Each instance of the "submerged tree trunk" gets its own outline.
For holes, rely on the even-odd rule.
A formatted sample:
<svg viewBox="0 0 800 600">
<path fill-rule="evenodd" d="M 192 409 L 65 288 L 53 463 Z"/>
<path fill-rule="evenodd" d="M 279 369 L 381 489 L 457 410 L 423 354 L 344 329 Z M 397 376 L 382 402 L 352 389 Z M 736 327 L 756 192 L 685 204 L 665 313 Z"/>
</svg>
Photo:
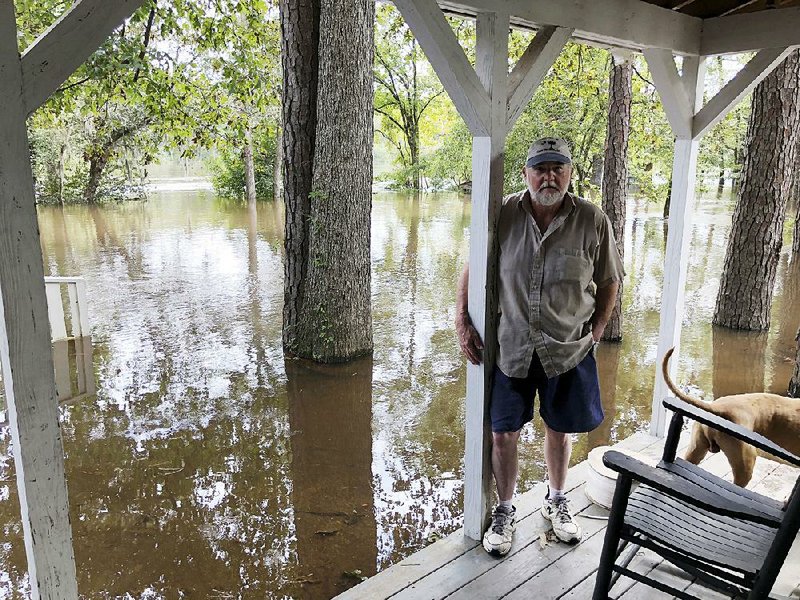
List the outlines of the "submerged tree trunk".
<svg viewBox="0 0 800 600">
<path fill-rule="evenodd" d="M 297 327 L 305 313 L 303 303 L 305 297 L 304 288 L 307 280 L 309 212 L 317 118 L 318 53 L 319 37 L 319 0 L 280 0 L 283 85 L 282 90 L 282 113 L 283 129 L 282 136 L 285 210 L 285 240 L 283 333 L 283 347 L 288 352 L 297 352 Z"/>
<path fill-rule="evenodd" d="M 797 345 L 796 346 L 795 367 L 789 384 L 788 393 L 790 397 L 800 398 L 800 328 L 798 331 L 796 338 Z"/>
<path fill-rule="evenodd" d="M 147 119 L 141 123 L 120 127 L 112 131 L 104 141 L 100 141 L 84 153 L 84 158 L 89 164 L 89 170 L 88 179 L 83 191 L 83 201 L 93 205 L 97 200 L 99 186 L 106 168 L 112 156 L 117 143 L 124 138 L 134 133 L 148 124 Z"/>
<path fill-rule="evenodd" d="M 800 199 L 798 199 L 797 204 L 797 214 L 796 214 L 793 232 L 793 240 L 792 253 L 796 260 L 800 259 Z"/>
<path fill-rule="evenodd" d="M 319 59 L 318 116 L 311 200 L 307 281 L 304 288 L 303 313 L 296 327 L 297 339 L 296 354 L 323 362 L 340 362 L 372 351 L 370 236 L 371 191 L 372 178 L 373 50 L 374 4 L 371 0 L 332 0 L 322 4 L 320 18 L 320 48 Z"/>
<path fill-rule="evenodd" d="M 248 126 L 245 130 L 245 145 L 243 149 L 243 158 L 245 173 L 245 191 L 248 204 L 255 204 L 256 200 L 255 168 L 253 154 L 253 141 L 251 128 Z"/>
<path fill-rule="evenodd" d="M 794 170 L 800 123 L 800 51 L 795 51 L 757 86 L 753 94 L 753 103 L 747 135 L 747 146 L 741 182 L 741 190 L 735 211 L 713 320 L 715 324 L 737 329 L 762 330 L 769 328 L 771 302 L 781 247 L 786 208 Z"/>
<path fill-rule="evenodd" d="M 282 128 L 279 117 L 276 127 L 276 153 L 273 168 L 273 199 L 277 200 L 281 195 L 283 188 L 282 176 L 283 160 Z"/>
<path fill-rule="evenodd" d="M 87 182 L 84 188 L 83 195 L 84 202 L 91 204 L 96 203 L 100 181 L 104 172 L 111 154 L 111 149 L 110 145 L 103 145 L 103 146 L 88 154 L 89 170 Z"/>
<path fill-rule="evenodd" d="M 341 362 L 372 351 L 372 332 L 370 294 L 370 223 L 372 168 L 372 84 L 374 3 L 369 0 L 334 0 L 321 6 L 302 5 L 296 0 L 284 0 L 281 5 L 284 54 L 284 196 L 287 204 L 284 330 L 284 348 L 286 353 L 323 362 Z"/>
<path fill-rule="evenodd" d="M 615 58 L 611 70 L 609 86 L 609 98 L 608 121 L 602 182 L 602 207 L 611 222 L 612 229 L 620 257 L 624 260 L 624 230 L 626 213 L 627 169 L 627 157 L 630 126 L 632 95 L 632 76 L 633 66 L 630 61 L 619 61 Z M 621 304 L 623 285 L 620 281 L 615 307 L 603 335 L 603 339 L 617 341 L 622 339 L 622 317 Z"/>
</svg>

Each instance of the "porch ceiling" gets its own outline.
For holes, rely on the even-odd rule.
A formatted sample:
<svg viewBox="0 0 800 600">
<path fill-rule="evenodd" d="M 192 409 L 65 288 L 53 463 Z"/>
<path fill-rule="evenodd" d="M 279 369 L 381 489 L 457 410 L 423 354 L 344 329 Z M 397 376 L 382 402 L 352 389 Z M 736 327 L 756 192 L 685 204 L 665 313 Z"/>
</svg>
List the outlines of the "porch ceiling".
<svg viewBox="0 0 800 600">
<path fill-rule="evenodd" d="M 708 18 L 756 12 L 781 8 L 800 7 L 800 0 L 643 0 L 648 3 L 679 12 L 687 15 L 704 19 Z"/>
</svg>

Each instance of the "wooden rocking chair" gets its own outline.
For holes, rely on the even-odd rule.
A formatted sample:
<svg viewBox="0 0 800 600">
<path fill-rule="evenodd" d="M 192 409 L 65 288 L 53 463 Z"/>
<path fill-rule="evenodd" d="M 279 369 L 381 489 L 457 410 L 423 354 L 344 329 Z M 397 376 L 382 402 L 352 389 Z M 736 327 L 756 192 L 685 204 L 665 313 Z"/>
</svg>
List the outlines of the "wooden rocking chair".
<svg viewBox="0 0 800 600">
<path fill-rule="evenodd" d="M 606 465 L 619 473 L 592 600 L 608 600 L 610 591 L 619 576 L 623 575 L 684 600 L 701 600 L 683 591 L 629 569 L 629 563 L 640 547 L 649 549 L 694 577 L 701 583 L 736 598 L 758 599 L 779 598 L 769 594 L 800 527 L 800 478 L 796 481 L 787 505 L 734 485 L 676 456 L 684 416 L 713 427 L 799 467 L 799 458 L 762 436 L 724 419 L 677 399 L 669 398 L 663 404 L 673 412 L 661 462 L 654 468 L 619 452 L 609 450 L 602 459 Z M 632 482 L 640 483 L 631 494 Z"/>
</svg>

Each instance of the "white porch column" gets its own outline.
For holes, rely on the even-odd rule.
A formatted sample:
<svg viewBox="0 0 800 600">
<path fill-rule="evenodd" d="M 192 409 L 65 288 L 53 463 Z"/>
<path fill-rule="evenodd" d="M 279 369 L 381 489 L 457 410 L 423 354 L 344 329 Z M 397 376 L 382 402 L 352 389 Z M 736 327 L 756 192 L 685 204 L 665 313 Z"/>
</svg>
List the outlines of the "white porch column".
<svg viewBox="0 0 800 600">
<path fill-rule="evenodd" d="M 26 126 L 26 108 L 23 101 L 22 68 L 17 46 L 14 5 L 12 0 L 0 0 L 0 165 L 0 307 L 3 317 L 0 321 L 0 357 L 13 444 L 18 489 L 32 598 L 78 598 L 61 437 L 58 415 L 42 261 Z"/>
<path fill-rule="evenodd" d="M 692 127 L 694 116 L 702 105 L 705 74 L 705 57 L 684 57 L 682 73 L 678 75 L 673 56 L 670 51 L 644 50 L 648 62 L 676 139 L 675 143 L 667 243 L 666 247 L 656 370 L 650 430 L 651 434 L 661 437 L 665 435 L 667 424 L 667 412 L 661 402 L 670 393 L 660 373 L 663 357 L 669 348 L 676 347 L 675 355 L 670 365 L 670 372 L 674 376 L 677 363 L 684 310 L 685 288 L 695 195 L 696 170 L 699 147 L 699 138 L 692 139 Z"/>
<path fill-rule="evenodd" d="M 668 350 L 672 347 L 676 347 L 675 354 L 670 363 L 670 373 L 674 380 L 679 351 L 682 322 L 684 311 L 685 288 L 695 195 L 696 170 L 699 147 L 699 140 L 677 138 L 675 143 L 672 184 L 661 306 L 661 318 L 659 331 L 657 355 L 657 365 L 653 398 L 650 434 L 661 437 L 665 435 L 667 424 L 667 412 L 662 403 L 663 399 L 671 394 L 661 374 L 661 361 Z"/>
<path fill-rule="evenodd" d="M 496 338 L 496 270 L 494 252 L 495 227 L 503 192 L 503 154 L 507 132 L 524 109 L 572 33 L 572 28 L 544 27 L 538 31 L 509 76 L 508 69 L 509 14 L 479 10 L 476 19 L 476 66 L 473 70 L 436 0 L 393 0 L 406 21 L 473 136 L 473 182 L 468 303 L 470 316 L 485 345 L 484 363 L 479 366 L 467 365 L 465 480 L 465 536 L 479 540 L 488 521 L 492 486 L 490 454 L 491 434 L 488 416 L 489 382 L 495 361 L 494 350 Z"/>
<path fill-rule="evenodd" d="M 495 361 L 493 349 L 496 342 L 496 265 L 494 247 L 495 226 L 503 193 L 504 148 L 507 118 L 508 42 L 509 14 L 483 13 L 477 16 L 476 31 L 476 71 L 489 96 L 489 135 L 473 138 L 472 207 L 470 237 L 469 311 L 474 325 L 484 341 L 484 362 L 480 365 L 467 365 L 465 484 L 465 535 L 473 539 L 480 539 L 488 522 L 491 496 L 491 431 L 488 413 L 491 374 Z"/>
<path fill-rule="evenodd" d="M 669 392 L 661 373 L 661 364 L 666 351 L 675 346 L 675 351 L 670 364 L 670 376 L 675 379 L 680 348 L 680 337 L 684 305 L 684 297 L 695 190 L 697 157 L 700 138 L 791 53 L 792 48 L 771 48 L 760 51 L 702 108 L 705 73 L 705 56 L 684 57 L 682 73 L 678 74 L 672 53 L 668 50 L 648 49 L 643 50 L 676 140 L 673 167 L 669 223 L 665 261 L 660 324 L 650 431 L 653 435 L 664 436 L 667 424 L 667 412 L 661 404 Z"/>
</svg>

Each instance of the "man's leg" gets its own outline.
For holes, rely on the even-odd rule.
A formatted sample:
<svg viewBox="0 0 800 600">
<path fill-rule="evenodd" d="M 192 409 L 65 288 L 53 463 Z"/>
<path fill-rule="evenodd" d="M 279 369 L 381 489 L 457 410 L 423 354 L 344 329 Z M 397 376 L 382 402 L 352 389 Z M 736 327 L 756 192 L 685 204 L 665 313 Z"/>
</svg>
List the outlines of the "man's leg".
<svg viewBox="0 0 800 600">
<path fill-rule="evenodd" d="M 565 487 L 568 467 L 571 454 L 572 443 L 570 434 L 561 433 L 550 429 L 545 423 L 545 430 L 544 453 L 547 470 L 551 489 L 563 491 Z"/>
<path fill-rule="evenodd" d="M 499 501 L 511 501 L 515 490 L 518 471 L 518 443 L 520 432 L 493 432 L 492 461 L 492 467 L 497 489 Z"/>
<path fill-rule="evenodd" d="M 515 489 L 518 469 L 517 454 L 519 431 L 511 432 L 493 432 L 492 461 L 492 468 L 500 502 L 493 512 L 491 525 L 484 535 L 483 544 L 485 550 L 495 556 L 503 556 L 510 551 L 516 520 L 516 510 L 511 503 Z"/>
<path fill-rule="evenodd" d="M 545 423 L 545 432 L 544 453 L 548 472 L 549 490 L 542 507 L 542 513 L 544 517 L 551 521 L 555 535 L 560 540 L 571 544 L 578 543 L 582 536 L 582 529 L 574 519 L 569 507 L 564 491 L 571 452 L 571 435 L 551 430 Z"/>
</svg>

